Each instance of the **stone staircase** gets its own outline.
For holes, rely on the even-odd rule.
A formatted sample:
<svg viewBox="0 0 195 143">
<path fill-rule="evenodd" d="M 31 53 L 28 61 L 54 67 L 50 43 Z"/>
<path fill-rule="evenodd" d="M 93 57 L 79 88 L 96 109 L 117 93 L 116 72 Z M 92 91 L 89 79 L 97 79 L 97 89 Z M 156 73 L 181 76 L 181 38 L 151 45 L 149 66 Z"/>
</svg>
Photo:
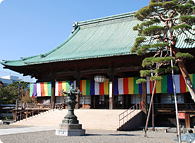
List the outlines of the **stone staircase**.
<svg viewBox="0 0 195 143">
<path fill-rule="evenodd" d="M 125 119 L 120 121 L 119 128 L 116 130 L 127 131 L 134 130 L 140 128 L 138 127 L 144 126 L 144 120 L 145 122 L 144 113 L 143 114 L 142 110 L 138 110 L 139 109 L 135 110 L 131 110 L 128 112 L 132 112 L 128 115 L 124 115 L 127 117 L 125 118 L 123 118 Z"/>
<path fill-rule="evenodd" d="M 138 129 L 141 125 L 142 127 L 145 119 L 144 116 L 142 109 L 144 107 L 140 104 L 136 104 L 134 105 L 130 108 L 126 110 L 120 114 L 119 115 L 119 126 L 117 130 L 123 130 L 121 131 L 129 130 L 133 130 Z"/>
<path fill-rule="evenodd" d="M 120 114 L 126 110 L 119 110 L 93 109 L 76 109 L 74 113 L 78 118 L 80 124 L 82 124 L 83 129 L 96 129 L 113 130 L 117 130 L 117 129 L 119 126 L 119 114 Z M 54 127 L 58 128 L 64 117 L 67 113 L 68 111 L 69 110 L 65 109 L 60 110 L 56 109 L 54 110 L 50 110 L 46 112 L 42 113 L 26 119 L 14 123 L 11 125 L 30 126 L 45 126 Z"/>
</svg>

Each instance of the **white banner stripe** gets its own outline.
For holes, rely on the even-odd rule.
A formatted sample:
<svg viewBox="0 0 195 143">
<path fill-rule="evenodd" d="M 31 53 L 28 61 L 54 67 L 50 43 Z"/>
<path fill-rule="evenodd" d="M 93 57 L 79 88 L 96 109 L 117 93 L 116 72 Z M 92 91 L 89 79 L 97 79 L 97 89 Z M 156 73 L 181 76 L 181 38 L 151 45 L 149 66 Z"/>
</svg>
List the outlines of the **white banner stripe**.
<svg viewBox="0 0 195 143">
<path fill-rule="evenodd" d="M 37 85 L 37 96 L 40 97 L 41 95 L 41 88 L 40 83 L 35 84 Z"/>
<path fill-rule="evenodd" d="M 58 87 L 58 82 L 56 82 L 55 85 L 55 96 L 59 96 Z"/>
<path fill-rule="evenodd" d="M 175 82 L 176 92 L 177 93 L 181 93 L 180 90 L 180 80 L 179 75 L 174 75 Z"/>
<path fill-rule="evenodd" d="M 99 85 L 96 81 L 95 84 L 95 95 L 99 95 Z"/>
<path fill-rule="evenodd" d="M 118 86 L 119 94 L 124 94 L 123 85 L 123 78 L 118 78 Z"/>
<path fill-rule="evenodd" d="M 149 76 L 145 77 L 147 78 L 147 94 L 150 94 L 150 77 Z"/>
<path fill-rule="evenodd" d="M 74 80 L 74 89 L 76 89 L 76 80 Z"/>
</svg>

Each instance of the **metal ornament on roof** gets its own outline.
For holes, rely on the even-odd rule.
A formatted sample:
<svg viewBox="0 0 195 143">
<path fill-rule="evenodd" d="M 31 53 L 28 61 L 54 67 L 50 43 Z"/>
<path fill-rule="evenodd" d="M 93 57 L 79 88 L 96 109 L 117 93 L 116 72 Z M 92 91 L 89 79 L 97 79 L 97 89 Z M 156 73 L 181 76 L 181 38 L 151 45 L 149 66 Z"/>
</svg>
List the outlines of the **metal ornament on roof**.
<svg viewBox="0 0 195 143">
<path fill-rule="evenodd" d="M 100 84 L 106 81 L 106 77 L 103 75 L 97 75 L 95 76 L 94 77 L 94 81 Z"/>
</svg>

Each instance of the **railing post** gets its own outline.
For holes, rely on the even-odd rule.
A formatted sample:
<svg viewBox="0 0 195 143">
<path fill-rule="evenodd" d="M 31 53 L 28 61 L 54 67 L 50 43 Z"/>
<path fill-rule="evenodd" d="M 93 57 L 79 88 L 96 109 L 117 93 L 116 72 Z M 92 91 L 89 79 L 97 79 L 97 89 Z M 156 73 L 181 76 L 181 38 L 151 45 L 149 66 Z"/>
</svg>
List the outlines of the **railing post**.
<svg viewBox="0 0 195 143">
<path fill-rule="evenodd" d="M 120 127 L 120 114 L 119 116 L 119 129 Z"/>
<path fill-rule="evenodd" d="M 124 112 L 123 114 L 123 126 L 124 124 Z"/>
<path fill-rule="evenodd" d="M 127 110 L 127 122 L 129 118 L 128 119 L 129 113 L 128 115 L 129 110 Z"/>
</svg>

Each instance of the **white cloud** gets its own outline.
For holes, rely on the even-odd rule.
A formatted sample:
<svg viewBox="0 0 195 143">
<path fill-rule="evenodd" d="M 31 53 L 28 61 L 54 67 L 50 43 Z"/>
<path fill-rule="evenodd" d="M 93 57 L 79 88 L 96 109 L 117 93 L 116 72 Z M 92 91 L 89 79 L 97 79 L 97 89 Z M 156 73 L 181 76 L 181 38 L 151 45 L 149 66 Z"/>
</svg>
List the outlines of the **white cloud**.
<svg viewBox="0 0 195 143">
<path fill-rule="evenodd" d="M 4 1 L 2 0 L 0 0 L 0 3 Z"/>
</svg>

